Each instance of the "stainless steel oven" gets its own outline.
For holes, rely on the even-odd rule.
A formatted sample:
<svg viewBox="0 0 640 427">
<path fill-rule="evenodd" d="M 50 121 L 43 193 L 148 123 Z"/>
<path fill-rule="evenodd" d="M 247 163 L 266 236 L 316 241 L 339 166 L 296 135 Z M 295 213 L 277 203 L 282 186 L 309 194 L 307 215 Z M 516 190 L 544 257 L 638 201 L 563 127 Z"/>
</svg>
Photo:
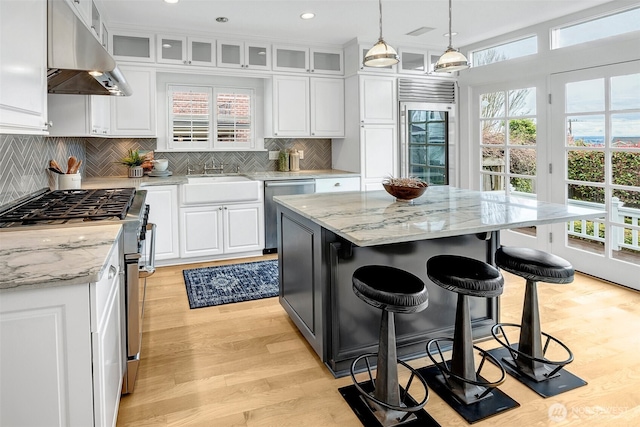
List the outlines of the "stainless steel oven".
<svg viewBox="0 0 640 427">
<path fill-rule="evenodd" d="M 95 225 L 95 221 L 116 221 L 123 225 L 121 262 L 124 267 L 124 310 L 123 329 L 122 334 L 125 341 L 123 346 L 126 350 L 126 364 L 122 393 L 133 392 L 138 366 L 140 362 L 142 325 L 146 287 L 146 280 L 155 270 L 155 224 L 148 223 L 149 207 L 145 202 L 147 191 L 130 188 L 109 189 L 77 190 L 61 190 L 51 191 L 47 189 L 39 190 L 0 208 L 0 228 L 30 227 L 51 228 L 70 226 Z M 144 253 L 148 246 L 148 253 Z M 148 239 L 149 245 L 145 243 Z"/>
</svg>

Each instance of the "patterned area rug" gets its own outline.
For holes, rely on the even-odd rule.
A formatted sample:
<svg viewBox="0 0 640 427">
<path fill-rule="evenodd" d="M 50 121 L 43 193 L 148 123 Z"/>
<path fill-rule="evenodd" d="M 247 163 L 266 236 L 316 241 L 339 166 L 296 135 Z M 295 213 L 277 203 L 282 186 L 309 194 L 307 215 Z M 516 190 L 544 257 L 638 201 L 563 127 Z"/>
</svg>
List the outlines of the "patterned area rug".
<svg viewBox="0 0 640 427">
<path fill-rule="evenodd" d="M 278 265 L 277 260 L 270 260 L 231 265 L 183 270 L 183 274 L 190 306 L 191 309 L 278 296 L 279 291 L 278 280 Z"/>
</svg>

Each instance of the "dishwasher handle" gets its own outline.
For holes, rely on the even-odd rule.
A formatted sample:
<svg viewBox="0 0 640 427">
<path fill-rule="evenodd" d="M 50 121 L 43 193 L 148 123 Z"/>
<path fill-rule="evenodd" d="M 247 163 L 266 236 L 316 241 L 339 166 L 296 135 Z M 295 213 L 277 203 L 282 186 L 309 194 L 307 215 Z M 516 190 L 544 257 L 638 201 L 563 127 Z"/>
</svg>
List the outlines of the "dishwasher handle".
<svg viewBox="0 0 640 427">
<path fill-rule="evenodd" d="M 273 181 L 265 182 L 265 187 L 275 187 L 294 186 L 315 185 L 315 180 L 303 180 L 305 181 L 299 180 L 283 180 L 281 181 Z"/>
</svg>

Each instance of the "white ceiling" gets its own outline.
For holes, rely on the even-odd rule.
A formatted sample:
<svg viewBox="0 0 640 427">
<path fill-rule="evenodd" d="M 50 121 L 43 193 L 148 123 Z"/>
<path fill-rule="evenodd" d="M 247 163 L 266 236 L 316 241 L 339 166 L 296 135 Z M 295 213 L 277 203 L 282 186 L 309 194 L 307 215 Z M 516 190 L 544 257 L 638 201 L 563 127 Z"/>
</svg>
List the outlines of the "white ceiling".
<svg viewBox="0 0 640 427">
<path fill-rule="evenodd" d="M 181 0 L 176 4 L 168 4 L 161 0 L 101 0 L 102 12 L 110 26 L 124 26 L 128 28 L 151 29 L 158 32 L 186 34 L 214 34 L 232 38 L 246 38 L 267 39 L 296 44 L 308 42 L 341 45 L 357 37 L 364 41 L 375 41 L 378 37 L 378 2 L 374 0 L 275 1 L 271 0 Z M 453 31 L 458 33 L 454 38 L 453 45 L 459 47 L 605 3 L 612 0 L 453 0 Z M 383 36 L 390 44 L 423 45 L 430 47 L 446 46 L 449 42 L 443 35 L 448 32 L 448 0 L 383 0 Z M 424 26 L 435 29 L 417 37 L 404 34 Z M 300 13 L 308 11 L 315 12 L 316 18 L 306 21 L 299 18 Z M 222 15 L 230 20 L 223 24 L 214 20 Z"/>
</svg>

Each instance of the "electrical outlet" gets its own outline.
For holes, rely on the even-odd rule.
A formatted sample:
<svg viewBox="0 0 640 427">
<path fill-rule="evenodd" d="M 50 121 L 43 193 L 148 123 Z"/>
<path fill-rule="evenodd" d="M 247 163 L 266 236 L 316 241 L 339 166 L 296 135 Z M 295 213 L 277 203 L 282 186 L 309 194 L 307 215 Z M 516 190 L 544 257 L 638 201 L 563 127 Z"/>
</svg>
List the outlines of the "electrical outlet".
<svg viewBox="0 0 640 427">
<path fill-rule="evenodd" d="M 303 159 L 304 159 L 304 151 L 300 150 L 298 150 L 299 155 L 300 157 L 298 158 Z"/>
<path fill-rule="evenodd" d="M 268 159 L 271 160 L 278 160 L 279 156 L 279 151 L 269 151 L 268 154 Z"/>
</svg>

